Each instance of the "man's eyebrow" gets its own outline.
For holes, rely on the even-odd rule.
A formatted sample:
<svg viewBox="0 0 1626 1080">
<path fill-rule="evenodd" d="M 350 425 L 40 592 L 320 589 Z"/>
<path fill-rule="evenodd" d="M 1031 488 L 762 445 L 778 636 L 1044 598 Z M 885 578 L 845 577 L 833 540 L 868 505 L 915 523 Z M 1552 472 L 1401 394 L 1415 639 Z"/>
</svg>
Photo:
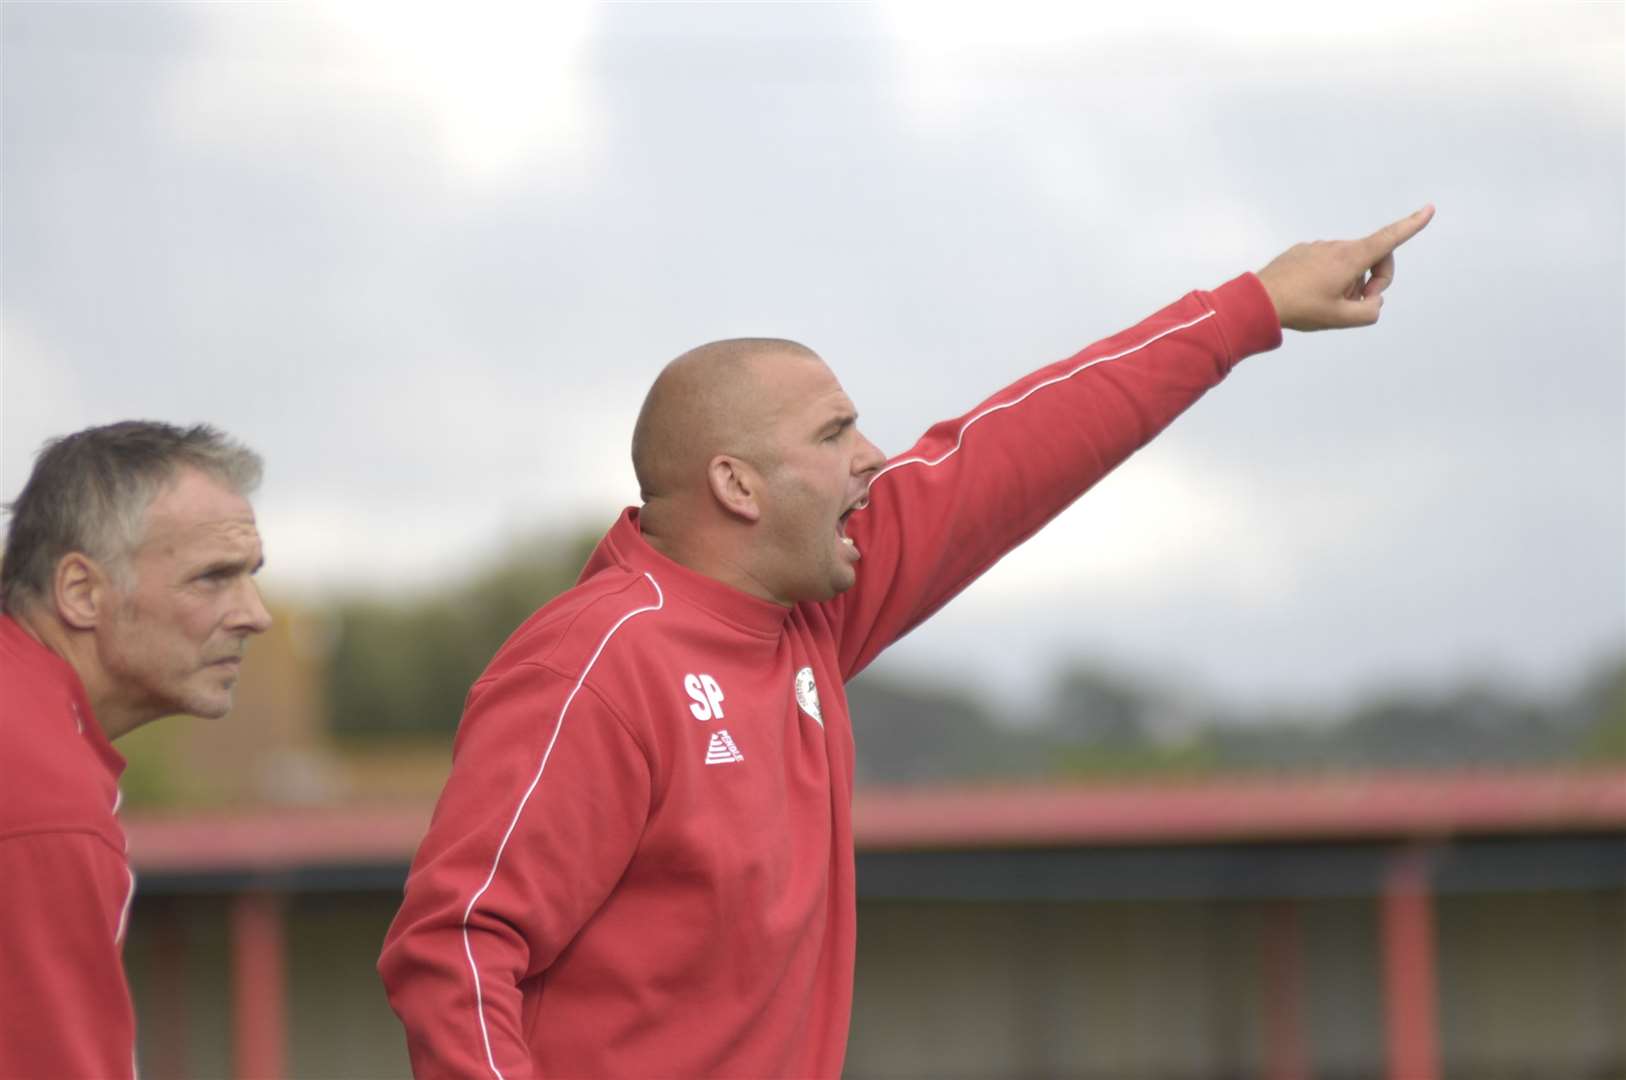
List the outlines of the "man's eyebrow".
<svg viewBox="0 0 1626 1080">
<path fill-rule="evenodd" d="M 204 564 L 196 573 L 201 576 L 227 571 L 239 571 L 246 568 L 249 574 L 255 574 L 266 564 L 263 555 L 251 564 L 247 559 L 224 558 L 212 560 Z"/>
<path fill-rule="evenodd" d="M 820 428 L 820 432 L 840 431 L 855 424 L 858 418 L 856 411 L 851 411 L 840 414 L 827 420 Z"/>
</svg>

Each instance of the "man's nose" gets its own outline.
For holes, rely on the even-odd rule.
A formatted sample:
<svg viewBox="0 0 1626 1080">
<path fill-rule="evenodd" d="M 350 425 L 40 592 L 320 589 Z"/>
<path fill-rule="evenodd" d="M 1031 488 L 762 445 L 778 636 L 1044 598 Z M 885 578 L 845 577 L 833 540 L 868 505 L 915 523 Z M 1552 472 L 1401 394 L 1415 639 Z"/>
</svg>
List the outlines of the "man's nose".
<svg viewBox="0 0 1626 1080">
<path fill-rule="evenodd" d="M 859 437 L 861 443 L 859 451 L 854 460 L 854 474 L 872 473 L 879 470 L 886 460 L 886 455 L 860 432 Z"/>
<path fill-rule="evenodd" d="M 271 626 L 273 619 L 264 603 L 257 585 L 252 579 L 245 579 L 242 588 L 239 611 L 234 621 L 235 627 L 252 634 L 263 633 Z"/>
</svg>

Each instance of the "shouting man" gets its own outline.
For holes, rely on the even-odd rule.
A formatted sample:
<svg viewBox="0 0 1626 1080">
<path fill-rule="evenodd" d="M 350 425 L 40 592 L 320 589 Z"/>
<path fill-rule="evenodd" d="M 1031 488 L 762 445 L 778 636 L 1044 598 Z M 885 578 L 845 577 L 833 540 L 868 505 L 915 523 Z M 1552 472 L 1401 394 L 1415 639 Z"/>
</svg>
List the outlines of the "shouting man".
<svg viewBox="0 0 1626 1080">
<path fill-rule="evenodd" d="M 854 752 L 843 684 L 1156 434 L 1248 355 L 1278 346 L 1282 328 L 1312 330 L 1374 323 L 1394 270 L 1393 250 L 1428 224 L 1428 208 L 1361 240 L 1302 245 L 1210 292 L 1193 292 L 1128 330 L 1022 379 L 889 460 L 859 432 L 856 409 L 827 365 L 807 347 L 777 339 L 737 339 L 700 346 L 667 365 L 648 393 L 631 442 L 643 506 L 625 511 L 596 550 L 577 586 L 538 611 L 505 644 L 469 694 L 446 784 L 379 963 L 418 1077 L 838 1077 L 848 1035 L 856 936 L 851 810 Z"/>
</svg>

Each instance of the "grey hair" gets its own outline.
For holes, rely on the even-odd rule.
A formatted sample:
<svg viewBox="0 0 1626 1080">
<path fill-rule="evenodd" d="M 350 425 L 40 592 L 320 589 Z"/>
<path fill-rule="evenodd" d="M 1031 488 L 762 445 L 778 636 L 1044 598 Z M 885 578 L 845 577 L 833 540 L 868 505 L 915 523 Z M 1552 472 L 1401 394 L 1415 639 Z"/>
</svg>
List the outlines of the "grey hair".
<svg viewBox="0 0 1626 1080">
<path fill-rule="evenodd" d="M 0 608 L 9 613 L 50 596 L 55 568 L 64 555 L 80 551 L 103 564 L 127 588 L 129 559 L 143 540 L 147 508 L 183 467 L 202 471 L 244 497 L 258 486 L 264 465 L 256 453 L 207 424 L 184 428 L 155 421 L 127 421 L 91 428 L 46 442 L 38 453 L 32 473 L 17 499 L 6 506 L 11 516 L 0 573 Z"/>
</svg>

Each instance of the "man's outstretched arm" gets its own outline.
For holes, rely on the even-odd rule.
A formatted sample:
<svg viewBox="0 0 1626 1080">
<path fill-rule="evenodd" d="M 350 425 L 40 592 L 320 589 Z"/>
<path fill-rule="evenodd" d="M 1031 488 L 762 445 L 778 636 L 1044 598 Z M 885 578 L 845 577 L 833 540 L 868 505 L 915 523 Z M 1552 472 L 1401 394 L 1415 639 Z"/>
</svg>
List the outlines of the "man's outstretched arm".
<svg viewBox="0 0 1626 1080">
<path fill-rule="evenodd" d="M 1247 356 L 1279 345 L 1282 328 L 1309 330 L 1363 326 L 1375 322 L 1394 271 L 1394 250 L 1428 224 L 1434 209 L 1427 207 L 1362 239 L 1295 245 L 1256 274 L 1245 274 L 1211 292 L 1194 292 L 1126 330 L 1015 382 L 965 415 L 933 426 L 915 446 L 886 465 L 870 488 L 870 507 L 852 517 L 847 530 L 863 554 L 857 586 L 828 605 L 839 633 L 843 676 L 849 678 L 1155 436 Z"/>
</svg>

